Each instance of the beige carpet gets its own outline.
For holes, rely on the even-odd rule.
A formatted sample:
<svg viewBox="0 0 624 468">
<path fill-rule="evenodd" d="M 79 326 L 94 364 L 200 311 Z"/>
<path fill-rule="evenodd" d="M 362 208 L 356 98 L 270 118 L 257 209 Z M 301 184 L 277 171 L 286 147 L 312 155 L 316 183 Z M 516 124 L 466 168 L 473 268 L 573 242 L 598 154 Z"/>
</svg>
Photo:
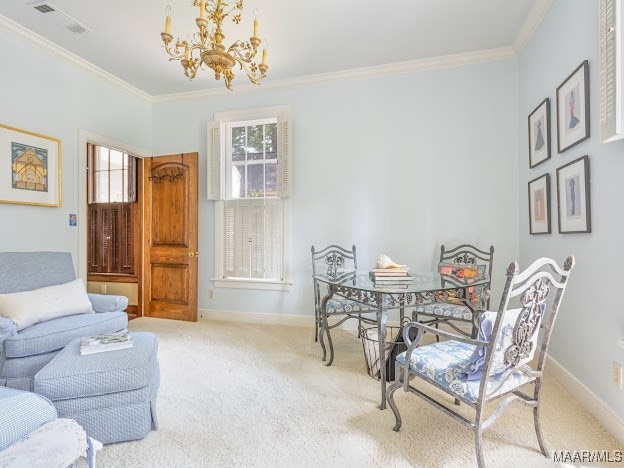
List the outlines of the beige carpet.
<svg viewBox="0 0 624 468">
<path fill-rule="evenodd" d="M 106 446 L 98 455 L 98 467 L 309 466 L 371 467 L 444 466 L 476 466 L 472 433 L 412 395 L 397 391 L 397 403 L 402 412 L 403 426 L 399 433 L 393 432 L 394 418 L 390 409 L 381 411 L 377 408 L 380 392 L 379 383 L 366 374 L 361 343 L 347 331 L 335 331 L 336 359 L 329 369 L 322 364 L 320 346 L 314 342 L 312 329 L 201 321 L 192 323 L 143 318 L 130 321 L 130 331 L 155 331 L 160 339 L 159 357 L 163 374 L 157 402 L 160 428 L 143 440 Z M 624 450 L 567 392 L 551 379 L 547 379 L 543 396 L 543 424 L 549 447 L 558 450 Z M 553 462 L 540 454 L 534 432 L 531 409 L 514 403 L 485 434 L 485 459 L 488 466 L 553 466 Z"/>
</svg>

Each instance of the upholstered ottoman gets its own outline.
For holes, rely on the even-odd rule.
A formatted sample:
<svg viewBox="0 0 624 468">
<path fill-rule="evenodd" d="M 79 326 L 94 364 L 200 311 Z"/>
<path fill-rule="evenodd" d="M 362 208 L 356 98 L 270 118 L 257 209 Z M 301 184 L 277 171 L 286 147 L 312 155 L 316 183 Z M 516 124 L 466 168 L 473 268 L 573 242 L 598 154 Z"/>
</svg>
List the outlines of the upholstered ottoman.
<svg viewBox="0 0 624 468">
<path fill-rule="evenodd" d="M 153 429 L 157 429 L 156 398 L 160 378 L 157 358 L 158 340 L 154 333 L 130 333 L 135 346 L 131 348 L 104 352 L 81 356 L 79 351 L 80 339 L 72 341 L 34 376 L 34 391 L 50 399 L 56 408 L 60 417 L 75 419 L 84 429 L 88 435 L 105 444 L 144 438 Z"/>
</svg>

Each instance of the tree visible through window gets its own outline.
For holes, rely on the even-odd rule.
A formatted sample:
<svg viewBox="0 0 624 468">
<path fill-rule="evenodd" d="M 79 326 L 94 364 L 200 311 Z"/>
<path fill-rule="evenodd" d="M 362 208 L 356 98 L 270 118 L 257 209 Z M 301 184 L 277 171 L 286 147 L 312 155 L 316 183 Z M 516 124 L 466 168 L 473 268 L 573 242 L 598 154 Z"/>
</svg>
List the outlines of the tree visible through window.
<svg viewBox="0 0 624 468">
<path fill-rule="evenodd" d="M 137 205 L 137 162 L 136 158 L 120 151 L 106 147 L 88 144 L 88 171 L 89 209 L 88 270 L 90 274 L 112 274 L 135 275 L 135 232 Z"/>
<path fill-rule="evenodd" d="M 273 120 L 237 123 L 230 125 L 231 139 L 231 161 L 232 165 L 230 187 L 231 198 L 248 198 L 277 197 L 276 183 L 277 179 L 277 123 Z"/>
</svg>

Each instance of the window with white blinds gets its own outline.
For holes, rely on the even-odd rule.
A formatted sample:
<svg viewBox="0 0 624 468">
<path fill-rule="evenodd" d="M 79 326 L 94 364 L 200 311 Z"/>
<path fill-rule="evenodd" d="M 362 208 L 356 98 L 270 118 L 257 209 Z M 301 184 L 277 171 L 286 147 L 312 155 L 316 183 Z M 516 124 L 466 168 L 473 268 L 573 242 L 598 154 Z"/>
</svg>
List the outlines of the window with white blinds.
<svg viewBox="0 0 624 468">
<path fill-rule="evenodd" d="M 289 198 L 292 190 L 291 169 L 291 125 L 287 110 L 283 107 L 277 107 L 217 114 L 218 120 L 208 125 L 208 198 L 216 201 L 215 212 L 215 287 L 228 287 L 282 290 L 289 290 L 288 270 L 290 251 L 290 207 Z"/>
<path fill-rule="evenodd" d="M 624 21 L 622 7 L 622 0 L 600 0 L 599 25 L 600 69 L 600 78 L 601 82 L 600 95 L 601 139 L 602 143 L 624 138 L 624 130 L 622 126 L 622 115 L 624 108 L 623 82 L 624 78 L 624 36 L 622 32 Z"/>
<path fill-rule="evenodd" d="M 277 280 L 281 280 L 282 246 L 283 231 L 282 201 L 278 199 L 259 199 L 257 200 L 231 200 L 225 201 L 224 213 L 225 223 L 225 277 Z"/>
</svg>

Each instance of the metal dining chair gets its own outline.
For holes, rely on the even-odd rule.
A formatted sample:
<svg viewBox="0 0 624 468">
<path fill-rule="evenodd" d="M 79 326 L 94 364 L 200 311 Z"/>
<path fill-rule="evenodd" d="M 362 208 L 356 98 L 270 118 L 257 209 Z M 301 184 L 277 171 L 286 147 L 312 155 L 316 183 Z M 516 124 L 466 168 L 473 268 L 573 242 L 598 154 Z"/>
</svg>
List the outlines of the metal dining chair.
<svg viewBox="0 0 624 468">
<path fill-rule="evenodd" d="M 414 309 L 414 319 L 428 325 L 434 325 L 437 329 L 440 324 L 446 324 L 457 332 L 467 336 L 475 336 L 476 330 L 477 310 L 489 308 L 489 287 L 475 286 L 467 288 L 468 297 L 463 298 L 440 295 L 433 303 L 421 305 Z M 438 271 L 443 275 L 444 281 L 450 282 L 462 288 L 472 279 L 482 279 L 486 277 L 491 279 L 494 253 L 494 247 L 490 246 L 489 251 L 482 250 L 472 245 L 463 244 L 449 250 L 443 245 L 441 246 L 438 267 Z M 471 325 L 471 332 L 464 331 L 452 322 L 466 323 Z M 422 320 L 417 319 L 419 315 L 424 316 Z"/>
<path fill-rule="evenodd" d="M 550 456 L 545 444 L 541 426 L 539 409 L 544 367 L 553 328 L 575 259 L 570 255 L 561 267 L 552 259 L 540 258 L 520 274 L 517 263 L 511 263 L 507 270 L 507 277 L 498 312 L 485 312 L 480 315 L 478 335 L 476 339 L 453 334 L 418 322 L 412 322 L 404 327 L 404 339 L 408 347 L 407 351 L 397 355 L 395 362 L 395 382 L 388 388 L 387 401 L 395 416 L 396 422 L 394 430 L 398 432 L 402 425 L 400 413 L 393 395 L 399 388 L 419 397 L 474 432 L 478 467 L 484 467 L 483 444 L 483 432 L 490 428 L 506 406 L 517 400 L 533 409 L 534 425 L 541 452 L 546 457 Z M 474 417 L 460 414 L 449 407 L 439 393 L 426 392 L 426 387 L 438 389 L 474 409 Z M 426 346 L 419 346 L 425 333 L 431 333 L 446 339 Z M 504 397 L 486 420 L 485 404 Z M 511 309 L 509 301 L 519 297 L 519 306 Z M 524 387 L 534 383 L 533 392 L 524 393 Z M 423 380 L 426 384 L 422 389 L 415 386 Z M 532 367 L 536 351 L 536 366 Z M 415 438 L 421 432 L 417 428 Z"/>
<path fill-rule="evenodd" d="M 357 302 L 336 296 L 328 300 L 325 308 L 322 307 L 321 285 L 313 277 L 319 273 L 333 279 L 338 279 L 354 274 L 357 269 L 356 245 L 349 250 L 337 245 L 330 245 L 318 251 L 314 246 L 311 247 L 315 316 L 315 341 L 320 341 L 323 352 L 323 362 L 327 357 L 323 334 L 326 334 L 329 346 L 330 354 L 327 366 L 332 364 L 334 356 L 333 343 L 331 337 L 330 330 L 339 326 L 349 319 L 358 319 L 358 339 L 362 323 L 373 324 L 377 323 L 375 318 L 368 317 L 371 313 L 376 315 L 376 310 Z M 337 317 L 337 321 L 332 320 Z"/>
</svg>

